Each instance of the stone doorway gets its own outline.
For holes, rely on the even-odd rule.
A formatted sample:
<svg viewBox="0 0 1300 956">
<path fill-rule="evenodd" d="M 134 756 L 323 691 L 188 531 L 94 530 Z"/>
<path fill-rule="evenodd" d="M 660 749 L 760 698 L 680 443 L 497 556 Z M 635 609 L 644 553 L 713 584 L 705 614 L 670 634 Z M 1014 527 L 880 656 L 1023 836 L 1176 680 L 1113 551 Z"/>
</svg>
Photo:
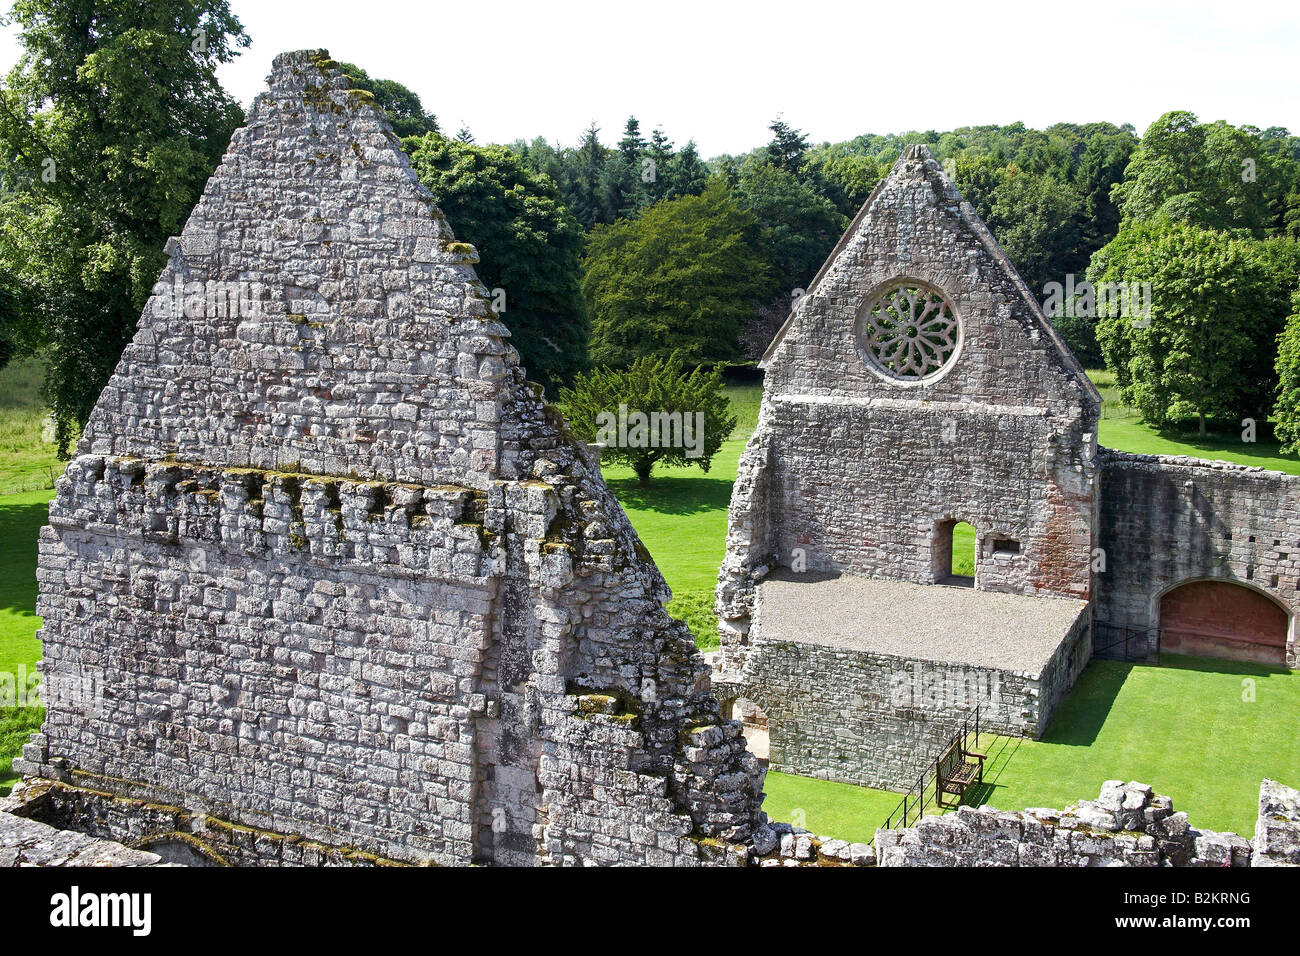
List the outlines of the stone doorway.
<svg viewBox="0 0 1300 956">
<path fill-rule="evenodd" d="M 1252 588 L 1230 582 L 1217 580 L 1198 580 L 1179 585 L 1164 593 L 1159 600 L 1160 651 L 1166 653 L 1177 653 L 1284 666 L 1289 625 L 1289 613 L 1266 595 Z"/>
<path fill-rule="evenodd" d="M 977 534 L 972 524 L 953 518 L 949 518 L 936 522 L 932 537 L 931 571 L 933 583 L 950 586 L 975 587 L 977 570 Z"/>
</svg>

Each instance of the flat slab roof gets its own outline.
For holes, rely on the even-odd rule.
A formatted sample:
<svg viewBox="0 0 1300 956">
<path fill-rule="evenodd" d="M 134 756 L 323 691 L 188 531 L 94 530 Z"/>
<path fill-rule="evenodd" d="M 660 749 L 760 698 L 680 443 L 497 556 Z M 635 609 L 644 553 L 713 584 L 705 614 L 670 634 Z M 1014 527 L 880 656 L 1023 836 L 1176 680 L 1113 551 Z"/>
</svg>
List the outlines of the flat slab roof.
<svg viewBox="0 0 1300 956">
<path fill-rule="evenodd" d="M 918 659 L 1039 674 L 1087 607 L 1085 601 L 978 590 L 971 587 L 914 584 L 846 575 L 836 576 L 779 570 L 758 585 L 755 621 L 757 635 L 763 640 L 783 640 Z"/>
</svg>

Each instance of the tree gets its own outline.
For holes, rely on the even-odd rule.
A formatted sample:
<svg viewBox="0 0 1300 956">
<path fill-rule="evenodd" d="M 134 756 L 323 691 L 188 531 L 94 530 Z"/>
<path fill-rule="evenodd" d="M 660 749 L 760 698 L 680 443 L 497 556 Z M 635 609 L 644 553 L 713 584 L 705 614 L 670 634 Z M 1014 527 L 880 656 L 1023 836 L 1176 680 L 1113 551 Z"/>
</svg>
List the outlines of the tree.
<svg viewBox="0 0 1300 956">
<path fill-rule="evenodd" d="M 1212 229 L 1242 229 L 1259 238 L 1275 228 L 1276 212 L 1270 202 L 1285 192 L 1282 173 L 1276 167 L 1276 160 L 1254 127 L 1235 128 L 1223 122 L 1200 125 L 1195 115 L 1183 110 L 1164 114 L 1152 124 L 1131 156 L 1123 181 L 1114 187 L 1113 194 L 1125 222 L 1147 222 L 1159 217 Z"/>
<path fill-rule="evenodd" d="M 1088 264 L 1088 254 L 1078 255 L 1077 241 L 1079 233 L 1075 216 L 1080 204 L 1072 187 L 1054 176 L 1026 172 L 1013 165 L 1004 170 L 1000 181 L 994 189 L 986 223 L 1035 295 L 1041 295 L 1044 284 L 1050 281 L 1064 282 L 1066 275 L 1078 270 L 1081 274 Z"/>
<path fill-rule="evenodd" d="M 840 214 L 847 218 L 856 214 L 877 184 L 888 172 L 888 167 L 882 168 L 875 159 L 861 155 L 842 155 L 838 156 L 823 156 L 805 163 L 804 169 L 809 175 L 809 181 L 818 193 L 833 203 Z"/>
<path fill-rule="evenodd" d="M 518 154 L 504 146 L 476 146 L 433 133 L 404 142 L 415 170 L 461 238 L 475 245 L 481 255 L 477 275 L 490 290 L 503 290 L 492 297 L 528 372 L 542 384 L 553 387 L 586 367 L 589 323 L 579 288 L 579 264 L 583 240 L 581 227 L 564 206 L 551 179 L 529 171 Z"/>
<path fill-rule="evenodd" d="M 440 131 L 436 116 L 425 110 L 418 95 L 405 86 L 395 81 L 373 78 L 363 69 L 353 63 L 339 63 L 340 70 L 352 80 L 354 88 L 367 90 L 374 96 L 376 104 L 382 109 L 398 137 L 418 136 Z"/>
<path fill-rule="evenodd" d="M 647 144 L 640 134 L 639 122 L 633 117 L 629 117 L 625 125 L 624 133 L 616 151 L 610 155 L 603 169 L 601 198 L 605 212 L 600 221 L 612 221 L 617 218 L 633 218 L 650 202 L 649 188 L 642 175 L 642 161 Z"/>
<path fill-rule="evenodd" d="M 1294 243 L 1261 243 L 1179 223 L 1157 222 L 1124 228 L 1095 258 L 1087 277 L 1095 283 L 1110 282 L 1145 284 L 1150 292 L 1150 312 L 1146 315 L 1099 309 L 1097 337 L 1125 401 L 1139 409 L 1147 421 L 1158 427 L 1196 417 L 1203 437 L 1210 419 L 1261 415 L 1272 403 L 1272 372 L 1276 337 L 1283 327 L 1288 295 L 1300 260 Z"/>
<path fill-rule="evenodd" d="M 4 175 L 9 187 L 0 198 L 0 267 L 14 288 L 11 334 L 26 350 L 44 349 L 49 358 L 45 392 L 53 407 L 59 451 L 64 454 L 77 428 L 85 421 L 128 341 L 165 261 L 164 241 L 178 232 L 244 114 L 217 82 L 216 67 L 231 60 L 250 41 L 225 0 L 159 0 L 149 3 L 68 3 L 57 0 L 20 0 L 12 7 L 23 54 L 0 91 L 0 150 L 10 164 Z"/>
<path fill-rule="evenodd" d="M 584 228 L 589 229 L 597 223 L 612 222 L 615 217 L 610 213 L 604 200 L 605 168 L 609 152 L 599 141 L 599 128 L 593 123 L 587 129 L 579 146 L 568 159 L 571 170 L 568 176 L 569 187 L 566 197 L 570 209 Z"/>
<path fill-rule="evenodd" d="M 701 195 L 664 201 L 647 209 L 640 218 L 597 227 L 590 232 L 581 287 L 593 320 L 591 356 L 594 362 L 623 368 L 645 355 L 664 357 L 679 349 L 684 362 L 700 365 L 733 359 L 738 354 L 737 337 L 741 321 L 752 313 L 755 302 L 771 290 L 767 265 L 759 246 L 757 220 L 732 202 L 721 182 L 711 182 Z"/>
<path fill-rule="evenodd" d="M 1291 297 L 1291 313 L 1279 338 L 1275 368 L 1277 376 L 1277 401 L 1273 411 L 1276 417 L 1275 434 L 1281 444 L 1283 453 L 1300 454 L 1300 290 L 1296 290 Z"/>
<path fill-rule="evenodd" d="M 772 265 L 774 281 L 779 292 L 788 294 L 792 289 L 806 287 L 836 243 L 846 226 L 846 220 L 829 200 L 823 198 L 785 169 L 769 163 L 751 163 L 743 168 L 733 194 L 735 203 L 754 214 L 760 226 L 760 240 Z"/>
<path fill-rule="evenodd" d="M 804 155 L 808 148 L 808 144 L 806 135 L 791 127 L 779 116 L 768 126 L 774 135 L 767 148 L 769 160 L 774 165 L 791 174 L 797 174 L 803 165 Z"/>
<path fill-rule="evenodd" d="M 722 366 L 706 371 L 699 367 L 686 374 L 679 352 L 663 358 L 642 357 L 623 370 L 600 368 L 579 375 L 571 388 L 561 388 L 558 403 L 575 434 L 584 441 L 605 443 L 602 460 L 631 466 L 643 487 L 648 485 L 655 464 L 680 467 L 698 465 L 707 473 L 713 457 L 737 424 L 723 389 Z"/>
<path fill-rule="evenodd" d="M 703 192 L 709 177 L 708 167 L 699 157 L 695 142 L 691 140 L 669 160 L 668 173 L 669 196 L 674 198 L 689 195 L 698 195 Z"/>
<path fill-rule="evenodd" d="M 669 196 L 671 189 L 670 168 L 675 155 L 674 145 L 661 128 L 657 127 L 652 131 L 650 142 L 645 152 L 651 162 L 654 175 L 646 187 L 650 203 L 657 202 Z"/>
</svg>

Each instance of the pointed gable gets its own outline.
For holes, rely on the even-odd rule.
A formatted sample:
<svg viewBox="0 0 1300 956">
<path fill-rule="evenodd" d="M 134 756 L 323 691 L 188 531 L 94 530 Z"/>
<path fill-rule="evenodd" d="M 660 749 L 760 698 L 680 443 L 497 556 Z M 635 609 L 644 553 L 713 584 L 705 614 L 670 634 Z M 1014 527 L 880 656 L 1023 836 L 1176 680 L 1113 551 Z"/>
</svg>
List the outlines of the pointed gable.
<svg viewBox="0 0 1300 956">
<path fill-rule="evenodd" d="M 477 257 L 471 245 L 458 243 L 369 94 L 354 90 L 323 53 L 307 51 L 279 56 L 269 81 L 201 196 L 178 240 L 168 242 L 169 261 L 142 315 L 136 334 L 91 416 L 81 453 L 127 455 L 419 482 L 463 482 L 467 473 L 481 486 L 499 471 L 502 383 L 518 359 L 471 268 Z"/>
<path fill-rule="evenodd" d="M 918 395 L 939 400 L 961 396 L 995 404 L 1044 406 L 1061 402 L 1082 408 L 1101 402 L 1097 391 L 1043 314 L 1039 304 L 969 203 L 963 199 L 924 144 L 909 147 L 867 200 L 767 350 L 761 362 L 776 389 L 797 388 L 815 393 L 900 394 L 900 387 L 921 384 Z M 870 341 L 873 308 L 893 287 L 928 290 L 947 303 L 952 314 L 957 345 L 950 363 L 918 382 L 882 374 Z"/>
</svg>

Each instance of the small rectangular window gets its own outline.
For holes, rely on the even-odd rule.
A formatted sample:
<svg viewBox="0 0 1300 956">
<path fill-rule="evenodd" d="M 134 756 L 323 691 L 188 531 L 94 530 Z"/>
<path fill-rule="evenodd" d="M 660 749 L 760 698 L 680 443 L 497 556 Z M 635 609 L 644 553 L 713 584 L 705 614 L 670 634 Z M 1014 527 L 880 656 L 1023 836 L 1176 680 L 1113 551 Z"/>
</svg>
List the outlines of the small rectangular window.
<svg viewBox="0 0 1300 956">
<path fill-rule="evenodd" d="M 1017 540 L 1006 538 L 999 538 L 993 540 L 993 552 L 996 554 L 1000 553 L 1005 554 L 1018 554 L 1020 551 L 1020 544 Z"/>
</svg>

